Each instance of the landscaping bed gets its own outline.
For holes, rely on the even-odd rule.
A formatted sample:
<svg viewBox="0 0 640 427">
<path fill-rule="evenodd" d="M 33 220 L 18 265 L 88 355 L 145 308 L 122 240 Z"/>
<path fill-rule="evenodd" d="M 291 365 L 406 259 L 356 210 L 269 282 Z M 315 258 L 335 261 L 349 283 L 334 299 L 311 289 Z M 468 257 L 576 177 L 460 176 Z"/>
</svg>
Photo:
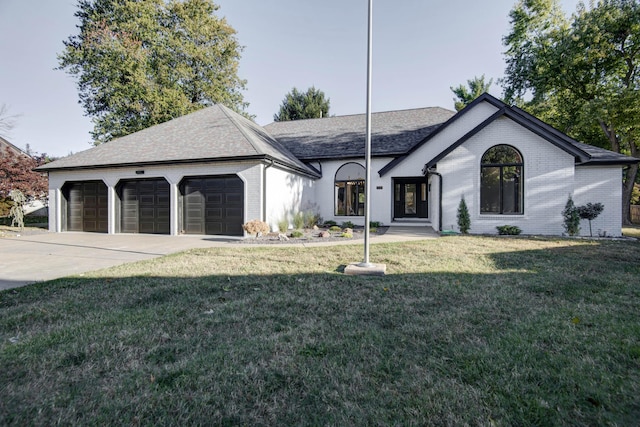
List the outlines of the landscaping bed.
<svg viewBox="0 0 640 427">
<path fill-rule="evenodd" d="M 288 231 L 287 233 L 279 233 L 273 232 L 256 237 L 252 235 L 233 242 L 241 244 L 276 244 L 307 243 L 330 242 L 364 239 L 364 227 L 358 227 L 336 230 L 331 230 L 330 227 L 317 227 L 317 228 Z M 383 235 L 389 228 L 385 226 L 380 226 L 370 230 L 370 236 Z"/>
</svg>

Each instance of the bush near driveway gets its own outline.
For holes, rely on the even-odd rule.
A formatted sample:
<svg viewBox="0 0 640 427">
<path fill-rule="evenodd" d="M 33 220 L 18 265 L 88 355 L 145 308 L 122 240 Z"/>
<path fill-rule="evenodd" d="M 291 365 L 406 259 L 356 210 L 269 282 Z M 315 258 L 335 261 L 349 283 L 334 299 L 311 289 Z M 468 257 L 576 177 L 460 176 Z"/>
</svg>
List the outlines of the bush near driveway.
<svg viewBox="0 0 640 427">
<path fill-rule="evenodd" d="M 523 238 L 508 239 L 458 236 L 412 243 L 371 245 L 371 261 L 387 263 L 387 277 L 343 276 L 339 266 L 361 259 L 360 245 L 307 248 L 293 247 L 234 247 L 192 251 L 0 293 L 0 425 L 94 424 L 207 425 L 632 425 L 637 422 L 640 387 L 640 326 L 636 317 L 640 307 L 640 245 L 634 241 L 600 241 Z"/>
</svg>

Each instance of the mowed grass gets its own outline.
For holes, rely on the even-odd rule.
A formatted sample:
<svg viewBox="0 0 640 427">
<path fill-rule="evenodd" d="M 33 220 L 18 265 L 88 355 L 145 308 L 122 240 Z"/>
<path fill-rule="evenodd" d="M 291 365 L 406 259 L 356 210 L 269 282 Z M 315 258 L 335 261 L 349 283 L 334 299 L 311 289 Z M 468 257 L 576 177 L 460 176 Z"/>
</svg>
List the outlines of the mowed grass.
<svg viewBox="0 0 640 427">
<path fill-rule="evenodd" d="M 345 264 L 362 259 L 362 246 L 302 247 L 232 247 L 198 250 L 0 293 L 0 425 L 499 425 L 637 425 L 640 415 L 640 248 L 639 242 L 457 236 L 402 244 L 372 244 L 371 261 L 388 264 L 385 277 L 354 277 L 340 273 Z"/>
</svg>

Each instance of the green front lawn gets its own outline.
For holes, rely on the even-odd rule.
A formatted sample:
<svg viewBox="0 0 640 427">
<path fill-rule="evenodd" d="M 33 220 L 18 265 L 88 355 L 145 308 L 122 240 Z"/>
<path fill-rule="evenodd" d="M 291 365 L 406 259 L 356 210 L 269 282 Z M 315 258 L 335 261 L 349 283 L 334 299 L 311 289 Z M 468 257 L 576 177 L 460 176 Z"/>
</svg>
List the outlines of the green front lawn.
<svg viewBox="0 0 640 427">
<path fill-rule="evenodd" d="M 361 245 L 307 248 L 293 247 L 230 247 L 193 251 L 0 293 L 0 425 L 506 425 L 635 425 L 640 415 L 640 243 L 634 241 L 578 240 L 458 236 L 413 243 L 371 245 L 371 261 L 387 264 L 387 277 L 347 277 L 340 272 L 345 264 L 362 259 Z"/>
</svg>

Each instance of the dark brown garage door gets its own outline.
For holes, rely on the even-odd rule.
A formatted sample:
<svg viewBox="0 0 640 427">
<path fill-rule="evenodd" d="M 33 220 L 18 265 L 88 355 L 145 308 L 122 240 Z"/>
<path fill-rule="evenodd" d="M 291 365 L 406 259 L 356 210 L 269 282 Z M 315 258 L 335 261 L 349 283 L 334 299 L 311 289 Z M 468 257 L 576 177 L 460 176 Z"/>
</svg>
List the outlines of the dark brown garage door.
<svg viewBox="0 0 640 427">
<path fill-rule="evenodd" d="M 119 182 L 118 193 L 120 201 L 121 226 L 120 231 L 124 233 L 169 234 L 170 230 L 170 192 L 168 182 L 163 179 L 151 179 L 147 180 L 131 180 Z"/>
<path fill-rule="evenodd" d="M 244 221 L 244 182 L 235 175 L 225 176 L 195 177 L 186 178 L 181 182 L 180 190 L 183 197 L 183 227 L 186 234 L 222 235 L 237 236 L 243 235 L 242 225 Z"/>
<path fill-rule="evenodd" d="M 101 181 L 85 181 L 83 182 L 71 182 L 65 183 L 62 190 L 66 203 L 66 231 L 72 231 L 97 232 L 108 233 L 108 197 L 107 186 Z"/>
</svg>

